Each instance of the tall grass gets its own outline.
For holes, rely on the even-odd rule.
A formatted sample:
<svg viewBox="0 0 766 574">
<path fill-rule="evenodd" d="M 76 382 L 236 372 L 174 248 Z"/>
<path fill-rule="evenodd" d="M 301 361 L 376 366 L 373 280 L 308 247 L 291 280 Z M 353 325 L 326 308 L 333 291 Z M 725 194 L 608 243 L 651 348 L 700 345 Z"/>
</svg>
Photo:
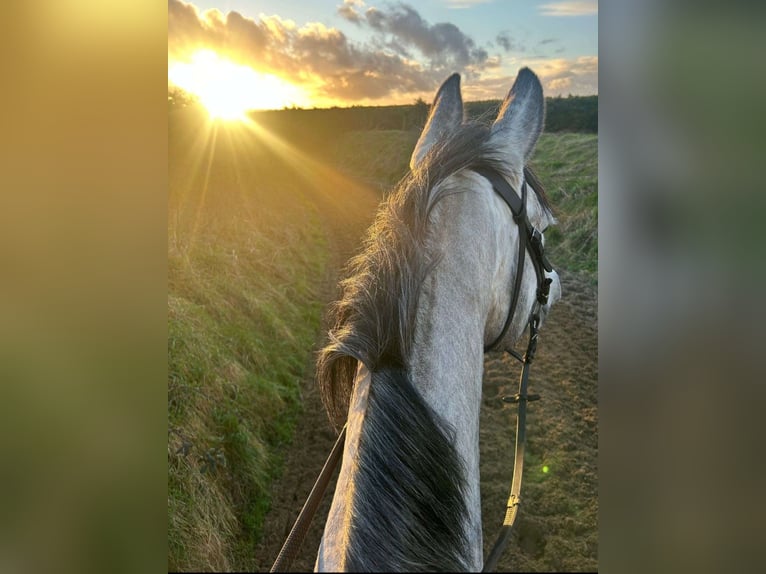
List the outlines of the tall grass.
<svg viewBox="0 0 766 574">
<path fill-rule="evenodd" d="M 409 160 L 419 136 L 419 130 L 371 130 L 349 132 L 341 137 L 335 147 L 335 160 L 340 167 L 355 177 L 363 180 L 384 192 L 389 190 L 409 171 Z"/>
<path fill-rule="evenodd" d="M 578 133 L 544 134 L 540 138 L 533 157 L 530 163 L 543 183 L 559 224 L 551 227 L 546 233 L 546 248 L 554 265 L 572 271 L 584 272 L 591 281 L 597 281 L 598 243 L 597 227 L 598 217 L 598 144 L 597 135 Z"/>
<path fill-rule="evenodd" d="M 267 171 L 263 164 L 255 165 L 255 172 L 247 173 L 246 159 L 227 156 L 227 150 L 218 146 L 210 163 L 201 163 L 207 186 L 204 203 L 200 194 L 173 193 L 182 187 L 172 180 L 168 240 L 168 566 L 169 570 L 252 570 L 252 551 L 269 505 L 270 482 L 279 474 L 282 456 L 301 408 L 300 385 L 310 364 L 321 316 L 320 287 L 326 272 L 327 242 L 318 214 L 311 204 L 291 197 L 288 182 L 267 186 Z M 242 167 L 238 169 L 248 193 L 238 193 L 221 165 L 236 160 Z M 180 141 L 171 141 L 171 146 L 183 146 Z"/>
</svg>

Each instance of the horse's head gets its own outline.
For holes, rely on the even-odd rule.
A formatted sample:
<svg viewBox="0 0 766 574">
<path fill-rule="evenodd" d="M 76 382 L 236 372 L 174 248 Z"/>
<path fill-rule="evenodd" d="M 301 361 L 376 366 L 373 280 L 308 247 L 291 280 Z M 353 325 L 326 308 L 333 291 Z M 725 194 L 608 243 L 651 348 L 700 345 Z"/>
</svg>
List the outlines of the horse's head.
<svg viewBox="0 0 766 574">
<path fill-rule="evenodd" d="M 426 125 L 412 155 L 410 172 L 383 203 L 360 254 L 350 262 L 338 302 L 332 307 L 330 341 L 319 354 L 316 374 L 328 412 L 338 427 L 348 422 L 343 461 L 316 568 L 355 571 L 480 570 L 482 562 L 482 543 L 478 445 L 484 350 L 489 347 L 509 349 L 534 317 L 538 325 L 561 293 L 560 282 L 544 255 L 542 233 L 555 221 L 538 182 L 526 166 L 543 127 L 544 103 L 540 82 L 530 70 L 521 70 L 494 123 L 465 122 L 458 75 L 451 76 L 438 91 Z"/>
<path fill-rule="evenodd" d="M 523 67 L 505 99 L 496 118 L 476 152 L 476 160 L 454 176 L 456 180 L 447 184 L 457 188 L 469 186 L 491 197 L 492 208 L 498 216 L 494 237 L 495 250 L 497 254 L 491 288 L 491 300 L 485 330 L 485 347 L 509 349 L 522 333 L 533 315 L 538 316 L 541 325 L 551 306 L 561 298 L 561 287 L 558 275 L 549 265 L 542 249 L 532 245 L 538 238 L 543 247 L 545 230 L 556 222 L 539 181 L 527 166 L 543 127 L 545 105 L 540 81 L 531 70 Z M 453 74 L 438 90 L 425 127 L 412 154 L 410 165 L 413 172 L 429 167 L 429 157 L 441 152 L 459 130 L 465 127 L 459 75 Z M 516 207 L 501 196 L 500 186 L 505 187 Z M 522 275 L 517 279 L 521 248 L 524 253 Z"/>
</svg>

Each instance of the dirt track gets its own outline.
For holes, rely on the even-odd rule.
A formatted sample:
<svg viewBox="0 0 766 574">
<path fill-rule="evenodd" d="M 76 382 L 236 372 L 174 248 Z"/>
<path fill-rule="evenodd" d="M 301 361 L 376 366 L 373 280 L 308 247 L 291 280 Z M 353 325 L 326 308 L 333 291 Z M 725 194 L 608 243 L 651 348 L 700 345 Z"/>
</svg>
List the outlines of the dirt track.
<svg viewBox="0 0 766 574">
<path fill-rule="evenodd" d="M 561 273 L 563 296 L 541 330 L 541 340 L 530 378 L 530 391 L 542 394 L 542 400 L 529 405 L 527 420 L 527 452 L 522 493 L 522 507 L 513 536 L 497 571 L 596 571 L 598 567 L 597 396 L 597 292 L 588 280 L 565 271 Z M 257 570 L 268 571 L 311 488 L 335 440 L 310 370 L 303 382 L 304 412 L 296 429 L 294 441 L 285 457 L 284 476 L 273 485 L 271 509 L 266 518 L 262 538 L 255 550 Z M 481 427 L 482 510 L 484 523 L 485 557 L 494 540 L 504 513 L 512 473 L 516 407 L 501 402 L 500 397 L 517 392 L 519 364 L 509 357 L 494 354 L 486 356 Z M 363 231 L 370 223 L 379 195 L 341 178 L 331 183 L 340 194 L 312 196 L 327 227 L 333 253 L 324 291 L 328 303 L 334 296 L 339 269 L 358 247 Z M 311 571 L 334 489 L 332 482 L 292 570 Z"/>
</svg>

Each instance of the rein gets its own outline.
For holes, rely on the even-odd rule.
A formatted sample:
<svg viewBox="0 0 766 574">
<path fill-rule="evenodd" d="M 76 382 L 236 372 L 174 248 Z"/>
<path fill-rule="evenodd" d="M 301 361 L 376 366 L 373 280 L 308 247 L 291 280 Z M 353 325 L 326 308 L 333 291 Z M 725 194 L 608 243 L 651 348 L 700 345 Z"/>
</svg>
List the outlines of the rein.
<svg viewBox="0 0 766 574">
<path fill-rule="evenodd" d="M 503 397 L 503 401 L 518 404 L 514 469 L 510 492 L 506 507 L 506 512 L 500 531 L 491 551 L 484 564 L 482 572 L 493 572 L 510 538 L 511 532 L 517 516 L 520 503 L 520 496 L 526 439 L 526 409 L 527 403 L 539 399 L 540 395 L 527 393 L 529 369 L 535 355 L 538 336 L 539 315 L 535 313 L 529 323 L 530 335 L 527 350 L 522 360 L 523 364 L 519 382 L 519 391 L 516 395 Z M 515 358 L 519 359 L 518 355 L 511 351 L 507 351 Z"/>
<path fill-rule="evenodd" d="M 344 425 L 307 499 L 279 553 L 272 567 L 270 572 L 282 572 L 289 571 L 290 566 L 301 546 L 311 522 L 322 499 L 327 486 L 342 455 L 347 425 Z"/>
<path fill-rule="evenodd" d="M 473 170 L 490 181 L 494 190 L 506 203 L 512 211 L 513 218 L 519 228 L 519 248 L 516 273 L 509 311 L 501 333 L 491 345 L 485 347 L 484 352 L 494 350 L 501 344 L 512 322 L 520 292 L 526 253 L 529 248 L 538 283 L 537 297 L 529 323 L 529 343 L 523 357 L 511 349 L 505 351 L 523 364 L 519 385 L 519 391 L 516 395 L 503 397 L 503 401 L 518 404 L 514 469 L 509 498 L 501 530 L 484 565 L 483 572 L 493 572 L 509 540 L 519 507 L 526 438 L 526 403 L 540 399 L 539 395 L 527 393 L 529 369 L 536 353 L 541 306 L 547 303 L 552 280 L 545 277 L 545 271 L 552 271 L 552 267 L 544 253 L 541 233 L 531 225 L 526 213 L 527 185 L 523 180 L 521 197 L 500 173 L 491 168 L 481 167 Z M 286 572 L 298 552 L 332 475 L 341 459 L 346 435 L 346 425 L 344 425 L 303 507 L 269 572 Z M 529 171 L 524 167 L 525 179 Z"/>
</svg>

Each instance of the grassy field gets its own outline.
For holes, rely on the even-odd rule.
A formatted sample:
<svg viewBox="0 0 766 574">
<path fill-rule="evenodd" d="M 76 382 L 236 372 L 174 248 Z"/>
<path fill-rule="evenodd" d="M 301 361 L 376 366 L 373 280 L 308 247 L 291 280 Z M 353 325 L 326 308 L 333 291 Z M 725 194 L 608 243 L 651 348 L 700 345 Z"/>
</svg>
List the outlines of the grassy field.
<svg viewBox="0 0 766 574">
<path fill-rule="evenodd" d="M 531 163 L 544 185 L 559 224 L 550 228 L 546 233 L 546 247 L 555 265 L 571 271 L 583 271 L 593 282 L 597 280 L 598 241 L 597 232 L 598 210 L 598 184 L 597 179 L 598 145 L 597 136 L 592 134 L 565 133 L 542 135 Z"/>
<path fill-rule="evenodd" d="M 281 457 L 301 407 L 300 382 L 306 376 L 321 314 L 318 280 L 324 276 L 328 250 L 326 239 L 315 210 L 298 196 L 289 201 L 282 195 L 291 191 L 289 182 L 279 181 L 265 168 L 272 163 L 254 147 L 240 143 L 229 145 L 228 134 L 211 134 L 204 144 L 188 136 L 196 118 L 171 118 L 190 125 L 177 126 L 176 140 L 171 138 L 171 171 L 168 236 L 168 537 L 170 570 L 231 570 L 245 567 L 268 505 L 268 484 L 279 474 Z M 197 144 L 202 161 L 192 162 Z"/>
<path fill-rule="evenodd" d="M 301 185 L 251 133 L 207 132 L 202 119 L 191 113 L 177 113 L 169 116 L 168 322 L 168 569 L 173 570 L 247 570 L 252 563 L 251 551 L 269 506 L 268 485 L 279 476 L 281 458 L 301 409 L 300 384 L 312 371 L 322 309 L 321 279 L 326 277 L 329 254 L 327 231 L 314 204 L 301 195 Z M 532 163 L 546 186 L 561 226 L 549 234 L 547 245 L 555 265 L 586 274 L 595 283 L 597 248 L 596 136 L 583 134 L 544 134 Z M 378 130 L 346 133 L 322 153 L 341 170 L 385 190 L 405 173 L 417 131 Z"/>
</svg>

